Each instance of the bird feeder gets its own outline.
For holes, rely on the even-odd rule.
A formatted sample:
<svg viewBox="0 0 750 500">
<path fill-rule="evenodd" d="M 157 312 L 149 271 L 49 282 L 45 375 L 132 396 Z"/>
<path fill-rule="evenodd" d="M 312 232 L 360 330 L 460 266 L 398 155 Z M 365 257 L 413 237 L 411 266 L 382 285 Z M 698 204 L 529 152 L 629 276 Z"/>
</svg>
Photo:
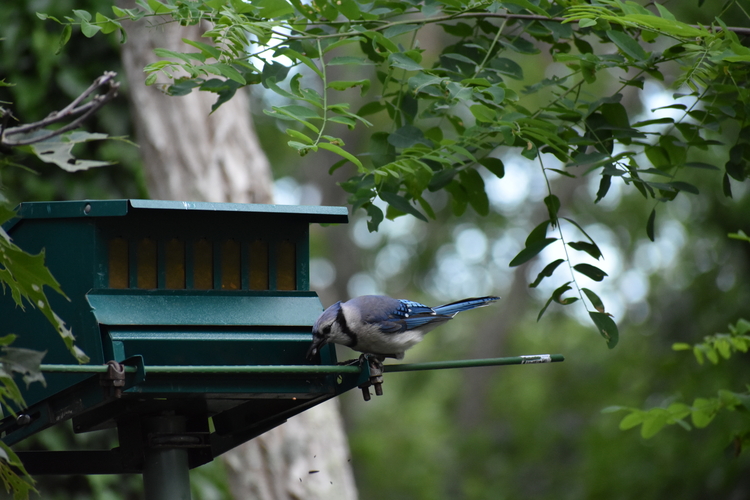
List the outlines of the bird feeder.
<svg viewBox="0 0 750 500">
<path fill-rule="evenodd" d="M 46 383 L 21 388 L 27 406 L 0 420 L 2 439 L 8 446 L 70 418 L 75 433 L 116 428 L 120 445 L 112 450 L 18 452 L 29 474 L 100 474 L 143 473 L 147 500 L 189 498 L 188 470 L 283 423 L 286 419 L 351 389 L 372 383 L 369 365 L 339 366 L 332 344 L 323 347 L 314 365 L 304 358 L 312 338 L 310 329 L 323 309 L 317 294 L 309 290 L 309 224 L 346 223 L 347 208 L 128 200 L 23 203 L 4 228 L 18 246 L 30 253 L 46 251 L 46 263 L 69 299 L 50 293 L 50 305 L 74 332 L 76 343 L 91 359 L 89 365 L 77 365 L 56 332 L 40 313 L 22 311 L 10 300 L 0 300 L 0 335 L 19 333 L 15 346 L 47 352 L 44 361 Z M 534 363 L 563 360 L 558 354 L 475 361 L 463 366 Z M 454 361 L 452 366 L 386 365 L 385 371 L 457 367 Z"/>
<path fill-rule="evenodd" d="M 304 364 L 312 324 L 323 309 L 316 293 L 309 291 L 309 224 L 314 223 L 346 223 L 347 208 L 203 203 L 133 200 L 23 203 L 6 229 L 16 244 L 30 253 L 46 250 L 46 263 L 70 300 L 50 294 L 52 309 L 71 326 L 77 345 L 89 356 L 96 373 L 88 373 L 71 364 L 73 359 L 56 332 L 39 313 L 22 311 L 9 300 L 0 301 L 1 333 L 20 333 L 16 346 L 48 352 L 43 362 L 70 367 L 46 375 L 46 386 L 37 383 L 22 391 L 27 406 L 17 418 L 7 416 L 0 424 L 6 444 L 12 444 L 71 417 L 75 433 L 117 427 L 120 448 L 104 451 L 23 453 L 29 473 L 112 473 L 143 472 L 149 447 L 168 447 L 171 435 L 185 451 L 191 468 L 282 423 L 288 418 L 358 385 L 359 374 L 241 372 L 237 367 L 262 367 Z M 158 430 L 166 415 L 179 415 L 178 429 Z M 331 347 L 321 353 L 322 364 L 335 365 L 335 350 Z M 146 366 L 162 366 L 162 372 L 145 371 Z"/>
</svg>

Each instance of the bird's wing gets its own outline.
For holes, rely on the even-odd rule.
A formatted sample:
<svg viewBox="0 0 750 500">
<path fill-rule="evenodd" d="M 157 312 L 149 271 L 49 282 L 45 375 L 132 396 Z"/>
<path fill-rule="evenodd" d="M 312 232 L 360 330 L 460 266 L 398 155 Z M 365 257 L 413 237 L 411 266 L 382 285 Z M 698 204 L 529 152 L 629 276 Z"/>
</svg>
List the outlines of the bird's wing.
<svg viewBox="0 0 750 500">
<path fill-rule="evenodd" d="M 439 315 L 431 308 L 423 304 L 417 302 L 406 300 L 398 300 L 398 307 L 390 312 L 388 320 L 382 322 L 379 329 L 384 333 L 398 333 L 415 329 L 433 323 L 446 321 L 452 318 L 451 316 Z"/>
<path fill-rule="evenodd" d="M 495 301 L 499 300 L 499 297 L 491 296 L 486 297 L 472 298 L 465 299 L 451 303 L 435 307 L 434 310 L 439 315 L 448 315 L 453 316 L 459 312 L 465 311 L 471 309 L 488 305 Z"/>
</svg>

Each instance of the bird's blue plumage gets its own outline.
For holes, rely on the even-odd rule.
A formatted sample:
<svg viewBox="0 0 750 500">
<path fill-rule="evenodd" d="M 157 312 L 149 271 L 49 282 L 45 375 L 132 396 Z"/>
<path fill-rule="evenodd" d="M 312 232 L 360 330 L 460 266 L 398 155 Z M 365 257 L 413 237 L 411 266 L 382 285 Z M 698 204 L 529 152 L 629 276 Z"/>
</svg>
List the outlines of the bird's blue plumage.
<svg viewBox="0 0 750 500">
<path fill-rule="evenodd" d="M 442 314 L 446 315 L 450 314 L 454 315 L 460 312 L 487 305 L 492 302 L 499 299 L 499 297 L 483 297 L 479 298 L 473 298 L 465 299 L 455 302 L 435 307 L 433 310 L 438 314 Z"/>
<path fill-rule="evenodd" d="M 403 357 L 404 351 L 419 342 L 428 331 L 451 319 L 460 312 L 487 305 L 500 298 L 492 296 L 466 299 L 432 308 L 418 302 L 378 295 L 367 295 L 354 298 L 344 303 L 339 302 L 328 308 L 319 318 L 313 328 L 313 343 L 308 352 L 308 358 L 316 353 L 320 346 L 329 342 L 343 344 L 361 352 L 399 358 Z"/>
</svg>

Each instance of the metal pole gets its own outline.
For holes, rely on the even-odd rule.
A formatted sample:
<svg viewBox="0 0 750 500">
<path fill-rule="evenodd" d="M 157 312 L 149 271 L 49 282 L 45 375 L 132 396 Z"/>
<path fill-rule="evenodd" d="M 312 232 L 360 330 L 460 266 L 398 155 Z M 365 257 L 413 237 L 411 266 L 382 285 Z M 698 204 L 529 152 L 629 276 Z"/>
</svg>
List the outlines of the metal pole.
<svg viewBox="0 0 750 500">
<path fill-rule="evenodd" d="M 151 418 L 145 421 L 148 440 L 143 473 L 145 500 L 190 500 L 190 490 L 188 456 L 188 449 L 174 447 L 174 443 L 170 444 L 170 437 L 182 435 L 185 431 L 185 417 L 173 415 L 164 415 Z"/>
<path fill-rule="evenodd" d="M 148 365 L 144 367 L 146 373 L 306 373 L 361 373 L 361 366 L 356 365 L 190 365 L 186 366 L 178 365 Z M 446 369 L 521 364 L 533 364 L 557 362 L 565 361 L 563 355 L 557 354 L 541 354 L 499 358 L 442 361 L 407 364 L 394 364 L 384 365 L 384 372 L 396 372 L 441 369 Z M 101 365 L 84 365 L 40 364 L 40 372 L 99 373 L 107 371 L 107 366 Z M 124 366 L 125 373 L 137 372 L 135 366 Z"/>
</svg>

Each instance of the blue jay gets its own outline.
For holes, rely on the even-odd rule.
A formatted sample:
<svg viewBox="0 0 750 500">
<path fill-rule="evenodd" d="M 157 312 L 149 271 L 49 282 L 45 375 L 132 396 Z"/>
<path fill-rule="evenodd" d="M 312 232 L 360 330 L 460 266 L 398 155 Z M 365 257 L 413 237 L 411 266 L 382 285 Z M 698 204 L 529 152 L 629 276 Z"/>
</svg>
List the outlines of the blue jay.
<svg viewBox="0 0 750 500">
<path fill-rule="evenodd" d="M 313 341 L 307 353 L 308 360 L 316 355 L 322 345 L 330 342 L 344 345 L 361 352 L 378 356 L 402 359 L 405 351 L 420 342 L 426 333 L 454 317 L 459 312 L 488 305 L 500 298 L 493 296 L 466 299 L 432 308 L 417 302 L 378 295 L 365 295 L 343 302 L 337 302 L 325 310 L 317 320 L 312 329 Z"/>
</svg>

